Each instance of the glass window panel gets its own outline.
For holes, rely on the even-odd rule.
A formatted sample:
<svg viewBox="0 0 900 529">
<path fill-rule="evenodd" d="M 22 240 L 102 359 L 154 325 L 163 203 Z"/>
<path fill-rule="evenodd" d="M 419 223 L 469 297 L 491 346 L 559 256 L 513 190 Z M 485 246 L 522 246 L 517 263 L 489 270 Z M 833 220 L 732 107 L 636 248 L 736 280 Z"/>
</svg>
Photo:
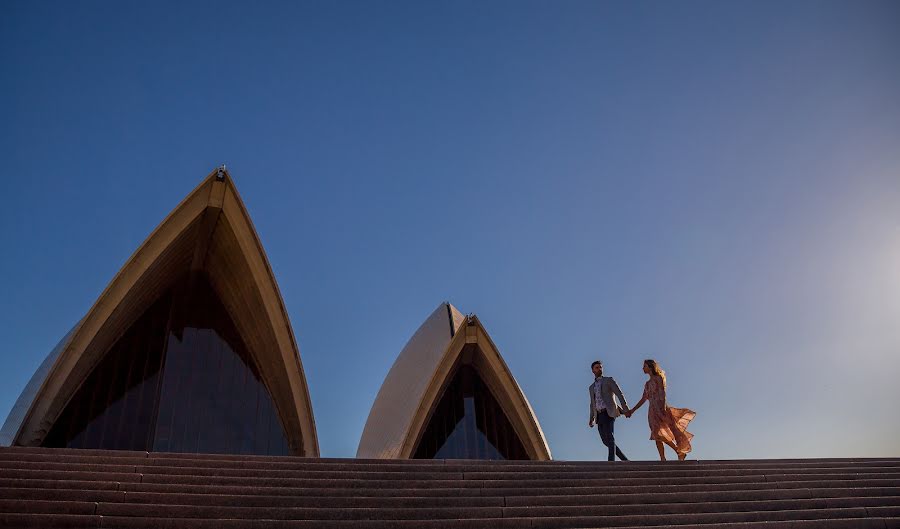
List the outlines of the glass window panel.
<svg viewBox="0 0 900 529">
<path fill-rule="evenodd" d="M 275 410 L 270 395 L 262 383 L 250 354 L 226 310 L 206 280 L 199 275 L 182 287 L 190 290 L 183 296 L 187 309 L 173 311 L 180 316 L 172 324 L 170 335 L 181 335 L 183 340 L 170 340 L 169 356 L 181 356 L 183 361 L 166 364 L 165 377 L 171 376 L 180 382 L 177 392 L 162 397 L 163 406 L 172 410 L 175 435 L 170 437 L 167 450 L 175 452 L 236 453 L 267 453 L 258 449 L 265 444 L 270 452 L 274 445 L 279 455 L 288 455 L 278 443 L 262 442 L 257 437 L 277 439 L 284 436 L 281 421 L 275 416 L 273 428 L 259 428 L 257 415 Z M 179 436 L 177 427 L 183 427 L 184 434 Z"/>
<path fill-rule="evenodd" d="M 44 441 L 44 446 L 125 449 L 182 452 L 234 453 L 289 455 L 289 449 L 283 427 L 271 397 L 237 329 L 204 276 L 197 275 L 179 283 L 150 307 L 107 352 L 70 401 Z"/>
<path fill-rule="evenodd" d="M 413 458 L 429 459 L 528 459 L 527 454 L 512 426 L 493 395 L 473 367 L 469 365 L 461 365 L 453 376 L 434 410 Z"/>
<path fill-rule="evenodd" d="M 101 431 L 118 431 L 117 426 L 126 418 L 141 416 L 152 416 L 154 405 L 153 399 L 134 400 L 134 393 L 140 393 L 149 384 L 154 395 L 156 379 L 152 376 L 158 372 L 165 326 L 165 318 L 160 318 L 159 313 L 168 314 L 169 302 L 168 297 L 164 296 L 147 310 L 111 348 L 76 392 L 52 428 L 44 442 L 44 446 L 54 447 L 97 448 L 104 446 L 109 448 L 147 450 L 146 432 L 152 421 L 136 422 L 124 421 L 129 423 L 130 436 L 144 442 L 121 444 L 113 443 L 123 438 L 119 435 L 111 436 L 109 441 L 101 440 Z M 129 373 L 127 383 L 115 384 L 114 379 L 123 373 Z M 142 366 L 139 370 L 132 370 L 132 362 Z M 155 355 L 146 354 L 148 349 L 157 350 Z M 108 423 L 102 430 L 98 428 L 101 422 Z"/>
</svg>

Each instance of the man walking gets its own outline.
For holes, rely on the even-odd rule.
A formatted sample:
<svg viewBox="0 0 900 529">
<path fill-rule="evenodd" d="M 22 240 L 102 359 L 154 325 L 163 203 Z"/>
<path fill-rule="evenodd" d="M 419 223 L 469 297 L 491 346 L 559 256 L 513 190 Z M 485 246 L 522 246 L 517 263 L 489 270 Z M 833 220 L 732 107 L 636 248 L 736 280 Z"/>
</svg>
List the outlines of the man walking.
<svg viewBox="0 0 900 529">
<path fill-rule="evenodd" d="M 603 367 L 601 361 L 595 361 L 590 365 L 595 378 L 594 382 L 589 386 L 590 402 L 590 412 L 589 427 L 593 427 L 596 422 L 602 442 L 608 447 L 608 461 L 614 461 L 617 455 L 622 462 L 628 460 L 619 448 L 615 446 L 614 429 L 614 419 L 628 410 L 627 402 L 618 385 L 612 377 L 602 377 Z M 622 403 L 620 408 L 616 398 Z"/>
</svg>

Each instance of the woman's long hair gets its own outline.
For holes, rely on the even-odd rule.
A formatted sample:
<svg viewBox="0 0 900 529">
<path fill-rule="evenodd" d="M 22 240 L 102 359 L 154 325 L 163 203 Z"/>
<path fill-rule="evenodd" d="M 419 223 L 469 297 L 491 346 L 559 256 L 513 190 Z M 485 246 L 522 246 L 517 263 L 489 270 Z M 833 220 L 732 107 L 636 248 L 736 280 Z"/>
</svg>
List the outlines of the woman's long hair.
<svg viewBox="0 0 900 529">
<path fill-rule="evenodd" d="M 645 363 L 649 368 L 652 374 L 659 376 L 662 378 L 664 389 L 666 386 L 666 374 L 661 368 L 655 360 L 651 359 L 646 359 Z"/>
</svg>

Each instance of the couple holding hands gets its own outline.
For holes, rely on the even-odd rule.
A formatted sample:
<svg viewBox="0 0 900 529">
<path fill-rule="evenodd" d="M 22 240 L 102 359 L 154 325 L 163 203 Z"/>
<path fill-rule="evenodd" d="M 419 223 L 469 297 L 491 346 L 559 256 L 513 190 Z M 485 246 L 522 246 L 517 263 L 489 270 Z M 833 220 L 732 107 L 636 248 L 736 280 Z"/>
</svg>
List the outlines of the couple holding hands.
<svg viewBox="0 0 900 529">
<path fill-rule="evenodd" d="M 590 412 L 589 427 L 597 426 L 602 442 L 609 448 L 608 461 L 614 461 L 616 455 L 623 461 L 628 460 L 615 443 L 614 434 L 614 422 L 616 417 L 623 415 L 628 418 L 647 401 L 649 403 L 648 420 L 651 432 L 650 439 L 656 442 L 660 460 L 665 461 L 664 445 L 670 446 L 676 453 L 679 460 L 684 460 L 691 449 L 690 439 L 694 436 L 686 430 L 688 423 L 696 416 L 695 412 L 688 409 L 669 407 L 666 403 L 666 378 L 665 373 L 654 360 L 644 360 L 643 371 L 649 376 L 641 399 L 634 408 L 629 409 L 625 398 L 618 385 L 612 377 L 604 377 L 602 362 L 596 361 L 590 366 L 596 380 L 589 386 L 590 400 Z M 617 398 L 621 403 L 621 408 L 617 402 Z"/>
</svg>

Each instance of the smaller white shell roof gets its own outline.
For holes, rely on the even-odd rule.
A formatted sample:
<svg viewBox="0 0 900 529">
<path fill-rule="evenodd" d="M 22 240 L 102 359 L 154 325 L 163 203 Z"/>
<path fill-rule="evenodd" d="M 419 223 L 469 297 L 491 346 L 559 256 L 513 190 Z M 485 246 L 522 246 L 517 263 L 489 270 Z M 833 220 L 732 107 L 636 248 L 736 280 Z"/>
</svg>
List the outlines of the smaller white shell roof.
<svg viewBox="0 0 900 529">
<path fill-rule="evenodd" d="M 60 353 L 67 345 L 78 325 L 76 324 L 49 353 L 28 382 L 13 406 L 0 432 L 0 446 L 11 446 L 19 431 L 26 415 L 52 367 L 56 361 Z"/>
<path fill-rule="evenodd" d="M 412 457 L 418 437 L 427 425 L 428 416 L 441 395 L 442 389 L 453 372 L 453 366 L 464 357 L 460 356 L 469 344 L 474 345 L 475 355 L 463 361 L 474 366 L 491 389 L 525 446 L 530 458 L 538 460 L 547 460 L 552 458 L 541 428 L 527 399 L 480 322 L 474 315 L 467 318 L 449 303 L 442 303 L 421 325 L 400 353 L 385 379 L 373 405 L 364 428 L 357 453 L 357 458 L 403 459 Z"/>
<path fill-rule="evenodd" d="M 363 431 L 357 454 L 358 458 L 392 459 L 401 457 L 402 444 L 428 387 L 435 369 L 455 334 L 465 321 L 465 316 L 447 302 L 440 304 L 415 332 L 402 350 L 385 378 L 374 403 Z"/>
</svg>

